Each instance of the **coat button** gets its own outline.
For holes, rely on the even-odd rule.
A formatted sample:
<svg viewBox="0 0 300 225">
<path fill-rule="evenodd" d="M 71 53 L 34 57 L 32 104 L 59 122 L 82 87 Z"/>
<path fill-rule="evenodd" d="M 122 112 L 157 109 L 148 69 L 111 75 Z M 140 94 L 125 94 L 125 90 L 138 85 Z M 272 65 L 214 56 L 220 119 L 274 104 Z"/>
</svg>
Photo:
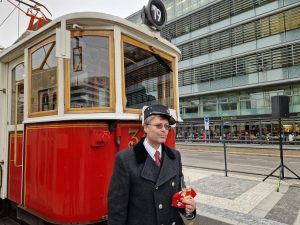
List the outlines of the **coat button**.
<svg viewBox="0 0 300 225">
<path fill-rule="evenodd" d="M 163 205 L 161 204 L 159 204 L 159 209 L 162 209 L 163 207 Z"/>
<path fill-rule="evenodd" d="M 158 190 L 160 188 L 157 186 L 155 186 L 155 190 Z"/>
<path fill-rule="evenodd" d="M 173 222 L 172 225 L 176 225 L 176 222 Z"/>
<path fill-rule="evenodd" d="M 176 186 L 175 185 L 175 182 L 172 182 L 172 187 Z"/>
</svg>

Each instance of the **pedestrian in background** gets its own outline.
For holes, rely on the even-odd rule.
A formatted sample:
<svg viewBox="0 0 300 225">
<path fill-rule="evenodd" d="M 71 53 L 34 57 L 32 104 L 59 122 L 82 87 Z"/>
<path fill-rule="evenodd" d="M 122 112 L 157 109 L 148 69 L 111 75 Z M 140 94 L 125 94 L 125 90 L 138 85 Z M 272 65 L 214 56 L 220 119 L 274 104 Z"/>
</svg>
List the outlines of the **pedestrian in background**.
<svg viewBox="0 0 300 225">
<path fill-rule="evenodd" d="M 293 145 L 293 143 L 295 139 L 295 138 L 293 133 L 290 133 L 288 137 L 288 139 L 291 145 L 292 143 Z"/>
<path fill-rule="evenodd" d="M 181 156 L 179 152 L 170 148 L 164 144 L 172 125 L 176 123 L 175 119 L 171 116 L 166 106 L 160 105 L 154 105 L 146 108 L 144 112 L 144 122 L 143 126 L 146 137 L 141 139 L 135 146 L 124 151 L 118 153 L 116 157 L 114 169 L 109 188 L 108 197 L 108 225 L 115 225 L 182 225 L 184 224 L 179 213 L 183 215 L 190 214 L 194 218 L 196 214 L 196 206 L 194 198 L 182 199 L 186 206 L 185 210 L 172 207 L 172 198 L 173 194 L 181 190 L 182 172 Z"/>
</svg>

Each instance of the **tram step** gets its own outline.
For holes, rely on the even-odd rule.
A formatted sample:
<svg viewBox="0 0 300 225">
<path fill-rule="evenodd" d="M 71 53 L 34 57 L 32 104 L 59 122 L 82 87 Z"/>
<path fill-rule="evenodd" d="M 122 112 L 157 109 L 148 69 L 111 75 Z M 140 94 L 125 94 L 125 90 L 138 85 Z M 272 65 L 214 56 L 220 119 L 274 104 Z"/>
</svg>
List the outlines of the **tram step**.
<svg viewBox="0 0 300 225">
<path fill-rule="evenodd" d="M 8 217 L 3 217 L 5 218 L 0 218 L 0 224 L 3 225 L 18 225 L 20 224 L 16 222 Z"/>
</svg>

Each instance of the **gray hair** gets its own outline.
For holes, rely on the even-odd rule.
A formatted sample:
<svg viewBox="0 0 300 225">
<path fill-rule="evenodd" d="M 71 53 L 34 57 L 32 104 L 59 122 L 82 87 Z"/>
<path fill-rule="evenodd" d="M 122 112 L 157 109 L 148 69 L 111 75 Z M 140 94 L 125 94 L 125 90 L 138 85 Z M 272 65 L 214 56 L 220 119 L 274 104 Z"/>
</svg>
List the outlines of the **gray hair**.
<svg viewBox="0 0 300 225">
<path fill-rule="evenodd" d="M 152 115 L 148 117 L 144 120 L 144 125 L 150 124 L 151 122 L 157 115 Z"/>
<path fill-rule="evenodd" d="M 155 115 L 152 115 L 148 117 L 144 120 L 144 124 L 142 125 L 145 125 L 150 124 L 153 119 L 158 116 L 158 117 L 169 120 L 164 116 L 160 115 L 153 114 Z"/>
</svg>

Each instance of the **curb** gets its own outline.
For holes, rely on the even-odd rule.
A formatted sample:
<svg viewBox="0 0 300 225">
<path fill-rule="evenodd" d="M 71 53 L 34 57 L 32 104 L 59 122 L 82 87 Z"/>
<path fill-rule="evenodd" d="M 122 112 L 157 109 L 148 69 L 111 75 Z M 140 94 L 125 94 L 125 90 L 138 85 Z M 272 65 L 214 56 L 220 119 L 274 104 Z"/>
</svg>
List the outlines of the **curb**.
<svg viewBox="0 0 300 225">
<path fill-rule="evenodd" d="M 201 214 L 197 214 L 197 216 L 195 220 L 193 225 L 248 225 L 234 220 L 222 217 L 212 214 L 208 213 L 205 213 Z"/>
<path fill-rule="evenodd" d="M 300 188 L 300 184 L 296 183 L 292 183 L 291 185 L 290 183 L 290 187 L 293 187 Z"/>
</svg>

